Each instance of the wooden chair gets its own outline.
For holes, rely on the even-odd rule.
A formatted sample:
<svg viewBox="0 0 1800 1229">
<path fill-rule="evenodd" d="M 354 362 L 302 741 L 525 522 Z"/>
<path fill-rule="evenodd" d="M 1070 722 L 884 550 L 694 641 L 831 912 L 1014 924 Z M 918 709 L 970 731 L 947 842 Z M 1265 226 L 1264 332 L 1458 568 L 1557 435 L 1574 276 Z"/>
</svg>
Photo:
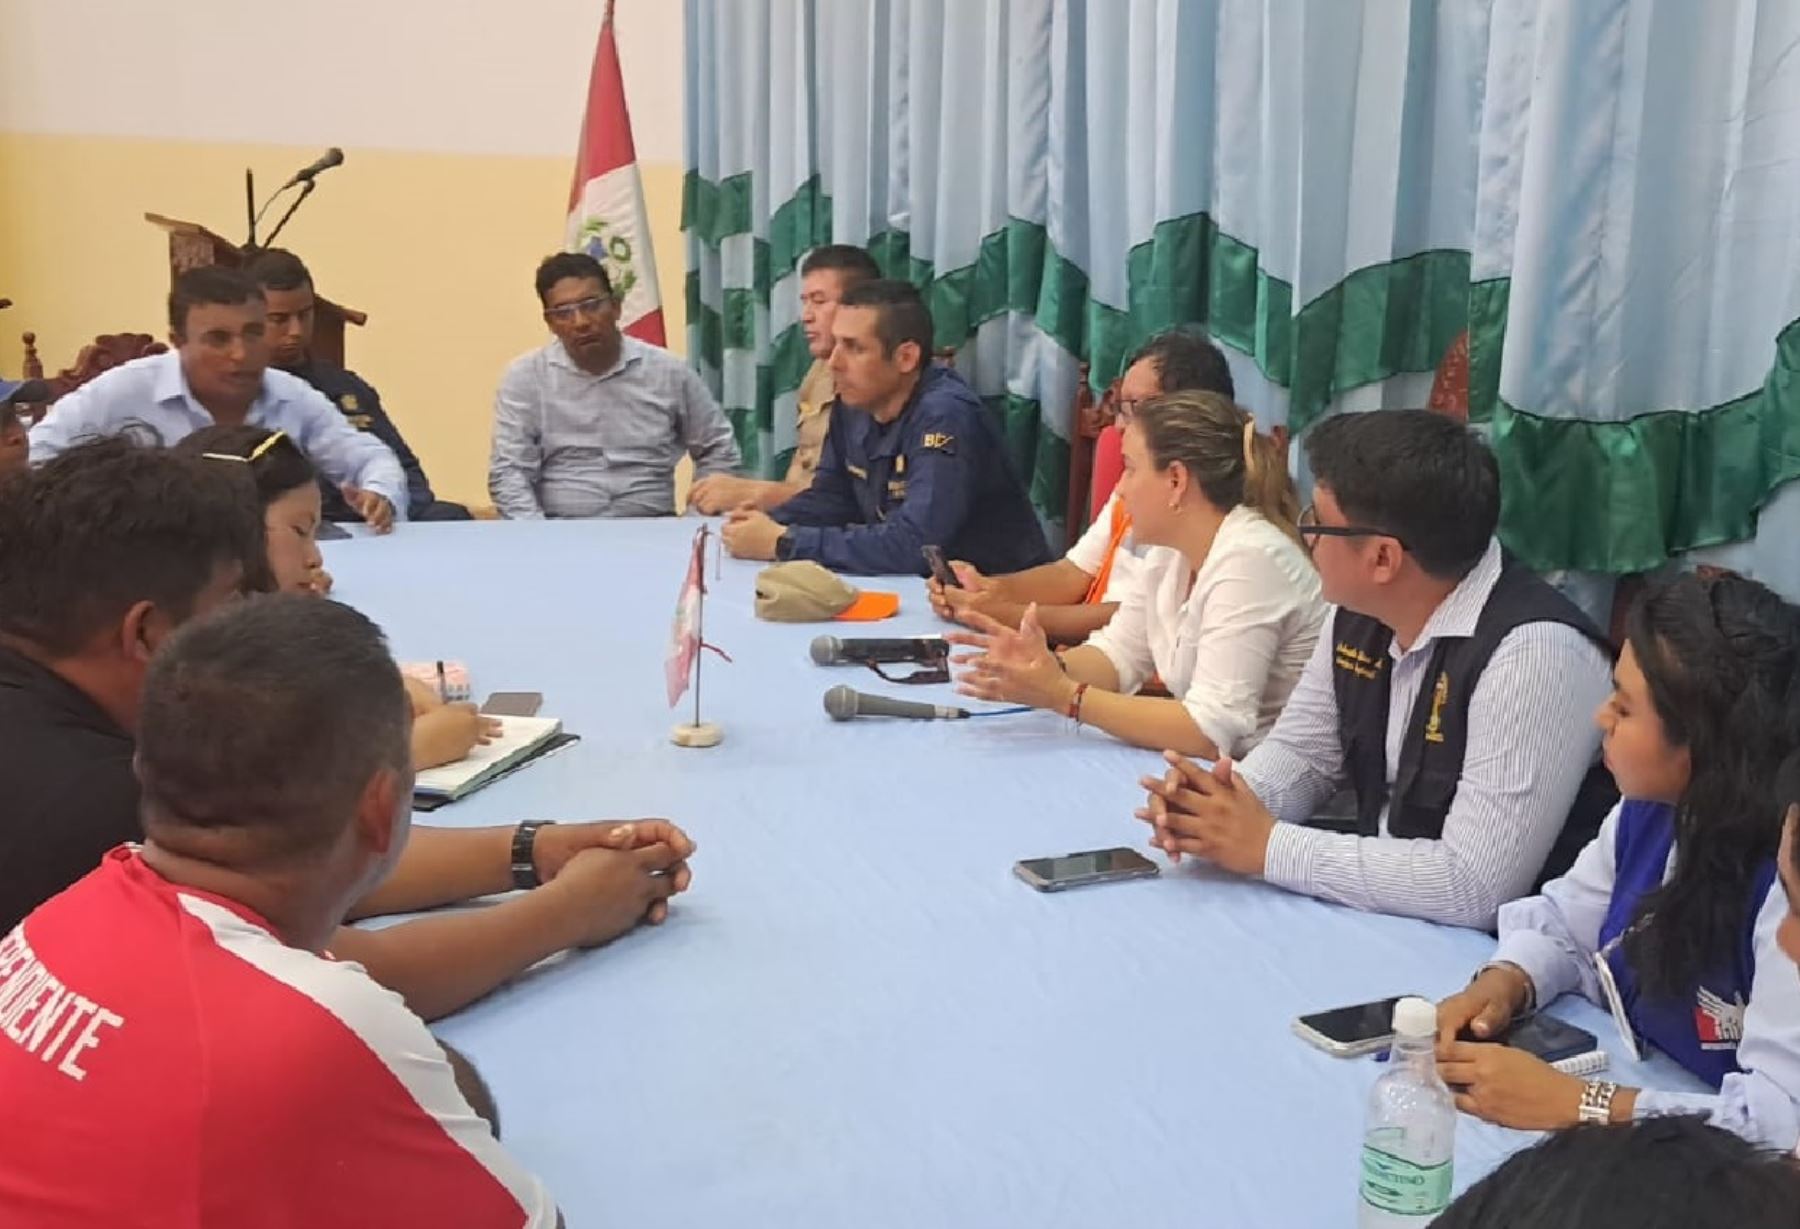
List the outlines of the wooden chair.
<svg viewBox="0 0 1800 1229">
<path fill-rule="evenodd" d="M 28 331 L 22 335 L 25 347 L 24 376 L 28 379 L 44 379 L 51 389 L 50 402 L 20 406 L 21 417 L 34 424 L 47 410 L 49 405 L 107 370 L 138 358 L 167 352 L 168 346 L 148 334 L 130 333 L 100 335 L 81 349 L 72 364 L 51 377 L 46 377 L 44 367 L 36 347 L 36 334 Z"/>
<path fill-rule="evenodd" d="M 1116 419 L 1117 380 L 1097 400 L 1089 384 L 1090 365 L 1084 361 L 1079 367 L 1078 384 L 1073 407 L 1066 512 L 1066 545 L 1072 548 L 1091 519 L 1093 503 L 1100 502 L 1094 498 L 1094 469 L 1096 448 L 1101 435 Z"/>
</svg>

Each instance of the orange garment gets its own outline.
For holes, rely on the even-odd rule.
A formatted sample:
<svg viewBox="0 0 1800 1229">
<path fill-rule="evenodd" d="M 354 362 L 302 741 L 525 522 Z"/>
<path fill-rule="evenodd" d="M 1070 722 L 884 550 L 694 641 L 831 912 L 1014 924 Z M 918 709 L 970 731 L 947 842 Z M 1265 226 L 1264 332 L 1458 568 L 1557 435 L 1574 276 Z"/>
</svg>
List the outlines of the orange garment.
<svg viewBox="0 0 1800 1229">
<path fill-rule="evenodd" d="M 1109 541 L 1104 558 L 1083 599 L 1083 604 L 1098 604 L 1104 600 L 1116 556 L 1131 528 L 1131 518 L 1122 501 L 1118 500 L 1113 503 Z"/>
</svg>

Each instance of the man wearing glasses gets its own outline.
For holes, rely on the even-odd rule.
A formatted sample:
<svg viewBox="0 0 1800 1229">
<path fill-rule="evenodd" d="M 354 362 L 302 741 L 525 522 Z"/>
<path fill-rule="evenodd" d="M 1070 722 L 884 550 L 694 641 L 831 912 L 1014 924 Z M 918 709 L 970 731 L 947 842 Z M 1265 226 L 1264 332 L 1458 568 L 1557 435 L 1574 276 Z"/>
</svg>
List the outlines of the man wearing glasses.
<svg viewBox="0 0 1800 1229">
<path fill-rule="evenodd" d="M 209 265 L 179 274 L 168 299 L 172 352 L 137 359 L 105 372 L 59 400 L 30 434 L 30 460 L 41 464 L 82 440 L 129 433 L 169 447 L 206 426 L 249 424 L 287 433 L 366 523 L 382 534 L 407 517 L 408 487 L 400 462 L 384 442 L 350 425 L 333 404 L 300 378 L 272 368 L 265 296 L 258 284 L 239 271 Z"/>
<path fill-rule="evenodd" d="M 1166 777 L 1145 780 L 1154 842 L 1175 858 L 1184 852 L 1293 890 L 1363 909 L 1491 930 L 1500 905 L 1529 893 L 1543 875 L 1561 872 L 1596 830 L 1618 795 L 1596 755 L 1599 736 L 1590 716 L 1610 691 L 1611 646 L 1584 615 L 1540 578 L 1504 554 L 1495 537 L 1500 501 L 1498 467 L 1485 445 L 1462 425 L 1428 411 L 1385 411 L 1337 416 L 1317 426 L 1306 441 L 1316 494 L 1299 527 L 1321 575 L 1323 593 L 1339 607 L 1269 737 L 1237 765 L 1225 760 L 1209 772 L 1172 754 Z M 1354 796 L 1354 819 L 1338 826 L 1307 823 L 1342 785 Z"/>
<path fill-rule="evenodd" d="M 497 391 L 488 487 L 497 509 L 506 518 L 666 516 L 675 513 L 674 470 L 683 453 L 693 458 L 696 479 L 736 470 L 742 461 L 730 425 L 698 375 L 675 355 L 621 333 L 613 288 L 601 263 L 585 253 L 558 253 L 541 262 L 534 282 L 553 341 L 513 362 Z"/>
</svg>

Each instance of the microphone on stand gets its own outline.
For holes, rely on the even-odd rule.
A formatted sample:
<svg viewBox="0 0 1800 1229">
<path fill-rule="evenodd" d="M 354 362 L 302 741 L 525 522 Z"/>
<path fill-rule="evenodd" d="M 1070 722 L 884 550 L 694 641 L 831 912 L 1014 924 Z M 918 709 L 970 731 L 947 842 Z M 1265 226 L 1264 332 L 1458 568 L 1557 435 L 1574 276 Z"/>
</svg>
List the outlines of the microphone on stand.
<svg viewBox="0 0 1800 1229">
<path fill-rule="evenodd" d="M 968 718 L 971 714 L 965 709 L 861 693 L 847 686 L 839 685 L 828 690 L 823 697 L 824 708 L 833 720 L 842 722 L 859 716 L 888 717 L 927 720 Z"/>
<path fill-rule="evenodd" d="M 820 635 L 811 642 L 810 653 L 813 661 L 818 665 L 918 663 L 927 664 L 939 662 L 948 656 L 949 644 L 942 636 L 922 636 L 891 638 L 859 638 L 843 639 L 829 635 Z"/>
<path fill-rule="evenodd" d="M 265 248 L 272 245 L 295 212 L 316 187 L 316 177 L 324 171 L 341 164 L 344 160 L 344 153 L 339 147 L 332 147 L 312 163 L 298 171 L 272 195 L 262 208 L 264 213 L 283 192 L 297 185 L 301 189 L 261 245 Z M 252 220 L 252 231 L 261 214 Z"/>
<path fill-rule="evenodd" d="M 345 156 L 341 148 L 331 147 L 320 157 L 306 167 L 297 172 L 282 186 L 282 191 L 305 182 L 309 182 L 322 172 L 342 164 Z"/>
</svg>

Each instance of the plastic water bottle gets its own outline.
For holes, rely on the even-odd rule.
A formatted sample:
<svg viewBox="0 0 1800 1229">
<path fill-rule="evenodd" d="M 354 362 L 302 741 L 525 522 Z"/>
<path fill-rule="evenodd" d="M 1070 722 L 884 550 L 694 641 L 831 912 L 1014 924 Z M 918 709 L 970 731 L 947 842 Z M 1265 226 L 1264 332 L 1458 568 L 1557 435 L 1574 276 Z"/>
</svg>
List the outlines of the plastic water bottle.
<svg viewBox="0 0 1800 1229">
<path fill-rule="evenodd" d="M 1452 1185 L 1456 1109 L 1451 1094 L 1437 1072 L 1434 1055 L 1437 1018 L 1435 1005 L 1421 998 L 1404 998 L 1396 1005 L 1390 1068 L 1376 1083 L 1371 1094 L 1362 1159 L 1359 1229 L 1412 1229 L 1429 1224 L 1449 1203 Z"/>
</svg>

